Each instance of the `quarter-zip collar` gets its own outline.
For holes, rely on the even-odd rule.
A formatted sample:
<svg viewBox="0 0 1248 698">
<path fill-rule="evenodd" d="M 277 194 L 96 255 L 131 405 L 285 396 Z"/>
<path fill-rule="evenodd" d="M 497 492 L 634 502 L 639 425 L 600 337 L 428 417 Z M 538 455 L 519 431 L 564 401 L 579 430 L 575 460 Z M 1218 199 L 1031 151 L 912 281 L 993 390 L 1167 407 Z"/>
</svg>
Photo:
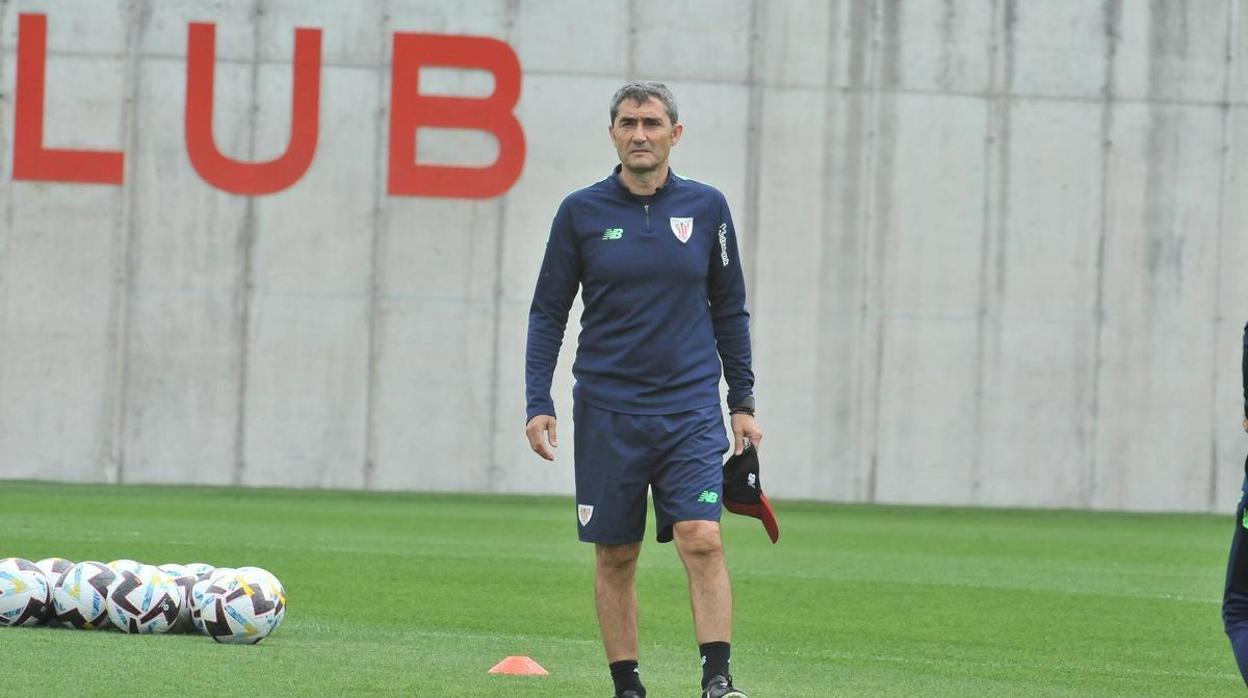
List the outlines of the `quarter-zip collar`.
<svg viewBox="0 0 1248 698">
<path fill-rule="evenodd" d="M 653 195 L 649 199 L 651 202 L 663 196 L 670 190 L 679 186 L 681 179 L 669 165 L 668 174 L 667 178 L 664 184 L 657 188 Z M 635 200 L 641 200 L 624 185 L 620 177 L 622 165 L 617 164 L 609 177 L 617 188 L 622 194 Z"/>
</svg>

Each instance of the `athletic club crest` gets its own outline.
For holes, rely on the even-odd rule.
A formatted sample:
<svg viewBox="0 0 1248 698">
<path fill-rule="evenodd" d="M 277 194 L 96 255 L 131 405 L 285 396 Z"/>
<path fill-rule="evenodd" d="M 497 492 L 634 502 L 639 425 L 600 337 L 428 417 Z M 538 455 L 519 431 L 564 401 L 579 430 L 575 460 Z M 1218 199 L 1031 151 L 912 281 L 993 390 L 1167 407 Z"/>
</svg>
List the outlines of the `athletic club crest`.
<svg viewBox="0 0 1248 698">
<path fill-rule="evenodd" d="M 692 234 L 694 218 L 690 217 L 670 217 L 670 223 L 672 231 L 678 240 L 683 243 L 687 243 Z"/>
<path fill-rule="evenodd" d="M 594 507 L 591 505 L 578 504 L 577 511 L 579 520 L 582 526 L 588 525 L 589 522 L 592 518 Z"/>
</svg>

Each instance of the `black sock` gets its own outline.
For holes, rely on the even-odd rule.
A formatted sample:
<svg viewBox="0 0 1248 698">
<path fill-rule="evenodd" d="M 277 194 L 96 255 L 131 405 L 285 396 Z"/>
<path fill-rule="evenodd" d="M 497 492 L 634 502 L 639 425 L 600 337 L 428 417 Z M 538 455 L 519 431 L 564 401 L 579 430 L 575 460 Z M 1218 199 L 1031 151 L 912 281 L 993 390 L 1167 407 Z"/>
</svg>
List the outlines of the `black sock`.
<svg viewBox="0 0 1248 698">
<path fill-rule="evenodd" d="M 705 689 L 710 680 L 716 676 L 728 677 L 731 651 L 731 645 L 727 642 L 710 642 L 699 645 L 703 671 L 702 688 Z"/>
<path fill-rule="evenodd" d="M 642 698 L 646 697 L 646 691 L 640 680 L 637 660 L 623 660 L 608 664 L 617 696 L 628 690 L 633 690 Z"/>
</svg>

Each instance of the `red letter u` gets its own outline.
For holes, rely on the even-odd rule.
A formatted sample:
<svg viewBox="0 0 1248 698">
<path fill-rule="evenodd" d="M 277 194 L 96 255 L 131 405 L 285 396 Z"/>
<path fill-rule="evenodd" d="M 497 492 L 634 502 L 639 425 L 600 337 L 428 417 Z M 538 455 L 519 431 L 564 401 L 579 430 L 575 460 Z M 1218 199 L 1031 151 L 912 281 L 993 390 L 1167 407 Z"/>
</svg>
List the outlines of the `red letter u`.
<svg viewBox="0 0 1248 698">
<path fill-rule="evenodd" d="M 321 58 L 321 33 L 319 29 L 296 28 L 293 72 L 291 139 L 282 157 L 267 162 L 249 163 L 228 158 L 218 150 L 212 129 L 214 104 L 215 57 L 215 25 L 210 23 L 191 23 L 188 27 L 187 86 L 185 131 L 188 154 L 194 169 L 213 186 L 235 194 L 260 195 L 278 192 L 291 186 L 308 170 L 316 150 L 319 127 L 319 101 Z"/>
</svg>

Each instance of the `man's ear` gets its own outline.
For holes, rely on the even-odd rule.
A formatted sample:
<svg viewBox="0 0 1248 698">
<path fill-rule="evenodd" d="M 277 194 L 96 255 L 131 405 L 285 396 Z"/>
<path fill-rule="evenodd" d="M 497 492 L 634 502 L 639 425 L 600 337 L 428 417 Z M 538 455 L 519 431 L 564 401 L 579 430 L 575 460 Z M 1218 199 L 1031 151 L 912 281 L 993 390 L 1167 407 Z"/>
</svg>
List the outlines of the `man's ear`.
<svg viewBox="0 0 1248 698">
<path fill-rule="evenodd" d="M 672 145 L 676 146 L 683 132 L 683 124 L 678 123 L 673 126 L 673 132 Z"/>
</svg>

